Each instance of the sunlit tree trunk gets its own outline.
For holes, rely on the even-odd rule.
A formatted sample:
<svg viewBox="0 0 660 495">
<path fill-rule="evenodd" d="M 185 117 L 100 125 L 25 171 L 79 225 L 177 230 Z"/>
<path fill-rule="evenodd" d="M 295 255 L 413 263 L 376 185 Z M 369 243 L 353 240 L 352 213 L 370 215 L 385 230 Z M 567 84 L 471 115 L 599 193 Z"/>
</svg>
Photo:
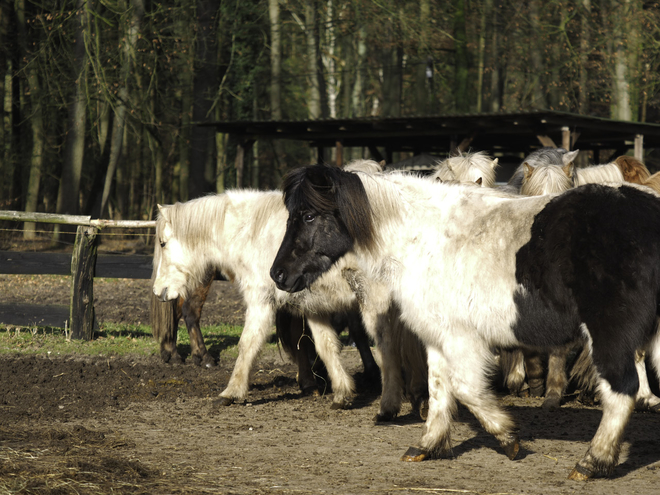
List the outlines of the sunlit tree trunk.
<svg viewBox="0 0 660 495">
<path fill-rule="evenodd" d="M 271 65 L 270 105 L 271 113 L 272 120 L 282 120 L 281 95 L 282 47 L 280 17 L 279 0 L 269 0 L 269 8 L 271 39 L 271 51 L 270 55 Z"/>
<path fill-rule="evenodd" d="M 316 4 L 315 0 L 305 0 L 305 23 L 306 45 L 308 76 L 309 81 L 308 96 L 308 111 L 310 119 L 318 119 L 322 117 L 321 97 L 320 84 L 318 70 L 318 34 L 316 16 Z"/>
<path fill-rule="evenodd" d="M 625 35 L 624 31 L 629 28 L 628 18 L 630 11 L 630 1 L 626 0 L 622 3 L 617 0 L 611 0 L 613 30 L 612 34 L 613 58 L 614 67 L 612 85 L 612 96 L 611 119 L 628 121 L 632 119 L 629 88 L 630 84 L 630 69 L 628 66 L 629 59 L 625 44 Z"/>
<path fill-rule="evenodd" d="M 381 115 L 384 117 L 397 117 L 401 115 L 403 50 L 400 41 L 400 33 L 398 22 L 400 15 L 388 18 L 383 24 L 382 31 L 384 31 L 385 43 L 381 51 L 382 77 L 382 107 Z"/>
<path fill-rule="evenodd" d="M 366 112 L 365 105 L 365 84 L 367 72 L 367 66 L 366 61 L 367 57 L 366 32 L 366 28 L 362 26 L 358 28 L 356 35 L 356 43 L 357 47 L 356 52 L 355 75 L 354 85 L 353 85 L 351 110 L 349 116 L 354 117 L 364 116 Z"/>
<path fill-rule="evenodd" d="M 492 18 L 492 29 L 490 42 L 491 64 L 490 97 L 490 112 L 496 112 L 500 111 L 502 98 L 501 84 L 503 68 L 502 67 L 500 53 L 501 49 L 500 46 L 499 25 L 498 21 L 501 17 L 500 8 L 494 8 Z"/>
<path fill-rule="evenodd" d="M 115 107 L 110 147 L 109 161 L 101 200 L 100 217 L 106 216 L 107 205 L 113 180 L 121 155 L 125 132 L 126 111 L 129 94 L 128 84 L 134 64 L 135 56 L 135 45 L 139 34 L 141 21 L 144 14 L 144 7 L 143 0 L 131 0 L 131 11 L 127 31 L 122 38 L 122 52 L 123 56 L 120 83 L 117 100 Z"/>
</svg>

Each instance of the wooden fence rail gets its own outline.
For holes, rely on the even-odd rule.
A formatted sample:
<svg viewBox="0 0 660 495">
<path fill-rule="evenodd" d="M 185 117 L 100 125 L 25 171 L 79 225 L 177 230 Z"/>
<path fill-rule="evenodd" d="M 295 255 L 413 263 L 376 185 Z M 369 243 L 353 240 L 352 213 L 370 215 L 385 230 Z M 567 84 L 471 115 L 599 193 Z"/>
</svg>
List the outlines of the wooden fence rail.
<svg viewBox="0 0 660 495">
<path fill-rule="evenodd" d="M 111 220 L 92 219 L 86 216 L 62 215 L 13 211 L 0 211 L 0 220 L 62 224 L 78 226 L 72 255 L 57 253 L 0 252 L 0 273 L 7 274 L 27 273 L 34 274 L 69 274 L 73 277 L 71 289 L 71 300 L 69 314 L 69 322 L 72 338 L 90 340 L 93 335 L 94 322 L 93 289 L 93 277 L 140 278 L 150 278 L 152 257 L 148 256 L 133 256 L 129 257 L 115 256 L 97 256 L 97 242 L 100 229 L 109 227 L 116 228 L 155 228 L 155 221 Z"/>
</svg>

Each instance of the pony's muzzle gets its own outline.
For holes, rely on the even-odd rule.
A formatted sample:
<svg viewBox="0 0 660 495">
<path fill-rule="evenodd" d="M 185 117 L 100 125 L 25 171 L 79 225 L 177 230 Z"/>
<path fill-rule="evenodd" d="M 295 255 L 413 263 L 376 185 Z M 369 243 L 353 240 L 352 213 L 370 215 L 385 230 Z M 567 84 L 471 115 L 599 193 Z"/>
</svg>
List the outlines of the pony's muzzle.
<svg viewBox="0 0 660 495">
<path fill-rule="evenodd" d="M 278 268 L 272 267 L 270 273 L 272 279 L 280 290 L 285 290 L 285 284 L 287 277 L 287 271 L 283 268 Z"/>
<path fill-rule="evenodd" d="M 169 300 L 167 296 L 168 292 L 168 288 L 167 287 L 163 288 L 163 289 L 158 297 L 159 297 L 160 301 L 164 302 L 168 302 L 168 300 Z"/>
</svg>

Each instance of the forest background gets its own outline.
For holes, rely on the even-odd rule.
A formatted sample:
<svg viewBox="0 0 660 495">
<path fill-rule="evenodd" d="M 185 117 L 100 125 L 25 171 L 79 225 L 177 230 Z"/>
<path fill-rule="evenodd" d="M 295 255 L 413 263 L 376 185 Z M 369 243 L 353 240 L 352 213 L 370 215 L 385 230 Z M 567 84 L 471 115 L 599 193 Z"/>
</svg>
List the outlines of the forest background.
<svg viewBox="0 0 660 495">
<path fill-rule="evenodd" d="M 657 1 L 623 0 L 176 0 L 165 2 L 143 0 L 0 0 L 0 93 L 2 104 L 0 131 L 0 209 L 82 214 L 113 219 L 152 219 L 156 203 L 170 203 L 237 186 L 267 189 L 277 187 L 286 170 L 315 161 L 317 152 L 301 142 L 261 140 L 246 150 L 246 169 L 238 175 L 233 163 L 237 147 L 231 136 L 197 124 L 206 122 L 248 120 L 290 120 L 490 113 L 550 109 L 627 121 L 658 122 L 660 118 L 660 5 Z M 344 159 L 363 157 L 364 149 L 345 149 Z M 25 238 L 34 237 L 35 224 L 26 224 Z"/>
</svg>

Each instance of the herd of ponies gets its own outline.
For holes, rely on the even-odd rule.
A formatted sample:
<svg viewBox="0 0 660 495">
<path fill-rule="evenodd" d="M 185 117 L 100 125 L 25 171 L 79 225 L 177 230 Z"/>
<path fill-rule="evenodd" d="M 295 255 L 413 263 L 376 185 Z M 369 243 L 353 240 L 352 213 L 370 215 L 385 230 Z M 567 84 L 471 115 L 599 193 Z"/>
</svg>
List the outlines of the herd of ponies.
<svg viewBox="0 0 660 495">
<path fill-rule="evenodd" d="M 496 368 L 512 394 L 545 396 L 543 408 L 558 409 L 570 379 L 600 400 L 604 416 L 587 452 L 568 477 L 577 480 L 609 475 L 617 463 L 622 435 L 634 407 L 660 413 L 660 399 L 652 393 L 646 373 L 647 355 L 656 370 L 660 369 L 660 341 L 656 325 L 660 280 L 660 176 L 626 155 L 609 164 L 580 168 L 574 165 L 578 152 L 544 147 L 527 156 L 505 186 L 495 182 L 498 161 L 481 152 L 463 153 L 439 162 L 429 176 L 382 169 L 382 165 L 370 160 L 355 160 L 341 169 L 320 165 L 296 169 L 284 178 L 283 191 L 233 190 L 159 208 L 154 253 L 152 327 L 164 362 L 183 362 L 176 348 L 177 326 L 182 317 L 190 335 L 192 360 L 209 368 L 216 363 L 205 347 L 199 325 L 202 309 L 213 280 L 220 275 L 236 284 L 246 305 L 245 324 L 238 345 L 238 356 L 230 379 L 218 402 L 227 406 L 248 396 L 250 371 L 275 325 L 280 342 L 298 368 L 298 382 L 303 393 L 317 393 L 318 354 L 333 390 L 332 408 L 346 408 L 355 394 L 355 382 L 339 360 L 342 345 L 338 335 L 346 328 L 359 349 L 367 378 L 381 381 L 381 400 L 375 422 L 389 422 L 399 414 L 405 397 L 427 425 L 420 442 L 405 453 L 401 460 L 414 461 L 451 456 L 450 426 L 458 401 L 467 407 L 513 460 L 520 446 L 512 420 L 498 403 L 491 387 Z M 381 357 L 379 367 L 371 354 L 370 339 Z"/>
</svg>

